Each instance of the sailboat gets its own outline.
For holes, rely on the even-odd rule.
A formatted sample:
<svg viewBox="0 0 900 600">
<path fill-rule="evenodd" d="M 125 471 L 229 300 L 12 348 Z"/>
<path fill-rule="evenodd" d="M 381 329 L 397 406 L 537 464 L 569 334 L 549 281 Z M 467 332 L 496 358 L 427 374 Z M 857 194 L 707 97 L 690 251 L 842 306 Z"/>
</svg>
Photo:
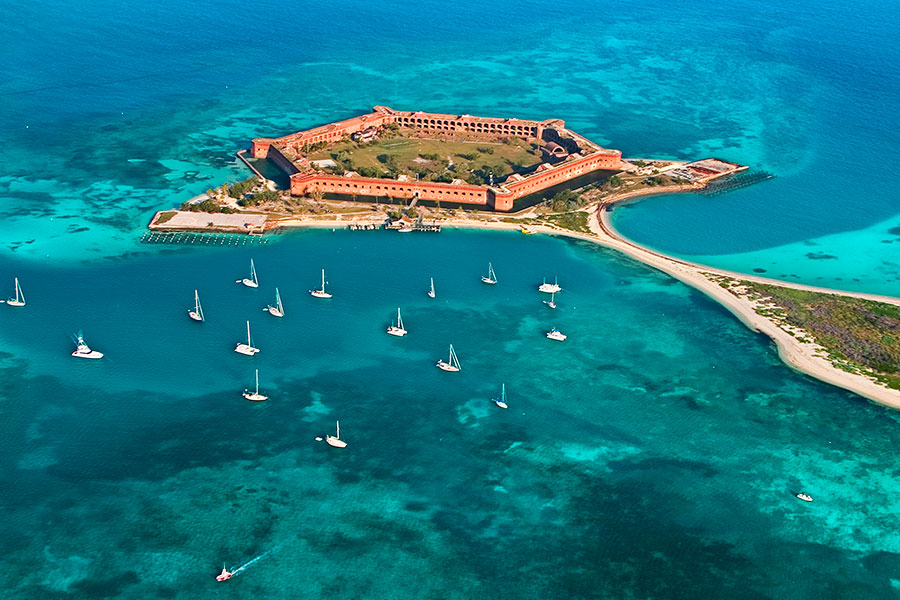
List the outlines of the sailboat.
<svg viewBox="0 0 900 600">
<path fill-rule="evenodd" d="M 93 359 L 99 359 L 103 357 L 103 353 L 91 349 L 86 343 L 80 330 L 73 338 L 76 344 L 76 350 L 72 352 L 72 356 L 80 358 Z"/>
<path fill-rule="evenodd" d="M 247 343 L 238 343 L 235 348 L 235 352 L 250 356 L 252 356 L 260 351 L 259 349 L 252 346 L 250 332 L 250 324 L 247 320 Z"/>
<path fill-rule="evenodd" d="M 563 341 L 567 339 L 567 335 L 561 333 L 558 328 L 554 327 L 551 331 L 546 333 L 546 337 L 553 340 L 559 341 Z"/>
<path fill-rule="evenodd" d="M 547 293 L 555 293 L 561 291 L 561 288 L 558 284 L 558 278 L 555 278 L 554 283 L 550 284 L 546 282 L 546 277 L 543 282 L 538 289 L 540 292 Z"/>
<path fill-rule="evenodd" d="M 497 278 L 490 262 L 489 265 L 488 276 L 482 276 L 481 281 L 487 284 L 492 284 L 492 285 L 497 283 Z"/>
<path fill-rule="evenodd" d="M 5 302 L 11 306 L 19 306 L 17 307 L 25 306 L 25 298 L 20 285 L 18 278 L 15 278 L 15 298 L 10 298 Z"/>
<path fill-rule="evenodd" d="M 549 301 L 545 300 L 542 302 L 545 303 L 550 309 L 555 309 L 557 305 L 556 304 L 554 300 L 555 296 L 555 292 L 551 292 L 551 298 Z"/>
<path fill-rule="evenodd" d="M 433 276 L 431 279 L 430 291 L 429 289 L 428 295 L 431 299 L 436 297 L 433 279 Z"/>
<path fill-rule="evenodd" d="M 391 335 L 400 337 L 404 336 L 408 333 L 404 326 L 400 312 L 400 308 L 398 306 L 397 318 L 396 325 L 392 323 L 392 325 L 387 328 L 387 333 Z"/>
<path fill-rule="evenodd" d="M 258 370 L 257 368 L 255 377 L 256 385 L 255 392 L 250 392 L 249 390 L 245 389 L 242 395 L 245 399 L 256 402 L 268 400 L 268 396 L 263 395 L 259 393 L 259 383 Z"/>
<path fill-rule="evenodd" d="M 325 277 L 325 272 L 322 268 L 322 279 L 321 288 L 316 290 L 310 290 L 309 292 L 313 297 L 320 298 L 332 298 L 332 294 L 326 292 L 325 286 L 326 282 Z"/>
<path fill-rule="evenodd" d="M 507 396 L 506 398 L 505 384 L 506 383 L 502 384 L 502 389 L 500 398 L 493 399 L 493 402 L 499 407 L 505 409 L 509 407 L 506 402 Z"/>
<path fill-rule="evenodd" d="M 194 320 L 202 323 L 205 319 L 199 299 L 198 291 L 195 289 L 195 306 L 193 310 L 188 310 L 189 317 Z"/>
<path fill-rule="evenodd" d="M 258 286 L 258 280 L 254 262 L 252 258 L 250 261 L 250 277 L 238 281 L 238 283 L 243 283 L 246 287 L 257 288 Z"/>
<path fill-rule="evenodd" d="M 336 436 L 326 435 L 325 440 L 327 444 L 333 447 L 340 448 L 344 448 L 348 445 L 346 442 L 340 439 L 340 429 L 339 421 L 336 422 Z"/>
<path fill-rule="evenodd" d="M 225 581 L 231 578 L 234 574 L 234 572 L 229 572 L 223 562 L 223 568 L 221 573 L 216 577 L 216 581 Z"/>
<path fill-rule="evenodd" d="M 461 367 L 458 358 L 451 343 L 449 353 L 449 358 L 447 362 L 440 360 L 436 363 L 436 366 L 445 371 L 452 372 L 457 372 L 461 370 Z"/>
<path fill-rule="evenodd" d="M 270 305 L 263 309 L 263 310 L 268 312 L 272 315 L 276 317 L 284 317 L 284 310 L 283 305 L 278 288 L 276 288 L 275 302 L 274 306 Z"/>
</svg>

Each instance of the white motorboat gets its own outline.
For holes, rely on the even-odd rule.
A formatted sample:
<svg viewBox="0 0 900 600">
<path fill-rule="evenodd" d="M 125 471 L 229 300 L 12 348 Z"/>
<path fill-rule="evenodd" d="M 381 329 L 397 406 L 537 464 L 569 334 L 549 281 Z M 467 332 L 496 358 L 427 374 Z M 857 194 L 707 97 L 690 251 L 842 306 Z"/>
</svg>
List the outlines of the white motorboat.
<svg viewBox="0 0 900 600">
<path fill-rule="evenodd" d="M 452 344 L 450 346 L 448 361 L 439 360 L 436 364 L 436 366 L 445 371 L 452 372 L 457 372 L 461 370 L 461 367 L 459 361 Z"/>
<path fill-rule="evenodd" d="M 387 333 L 394 336 L 400 337 L 404 336 L 408 333 L 404 326 L 400 312 L 400 308 L 398 306 L 397 319 L 396 324 L 393 324 L 387 328 Z"/>
<path fill-rule="evenodd" d="M 346 442 L 340 439 L 340 428 L 339 421 L 337 421 L 336 426 L 336 436 L 326 435 L 325 440 L 327 444 L 333 447 L 340 448 L 344 448 L 348 445 Z"/>
<path fill-rule="evenodd" d="M 314 297 L 327 299 L 332 298 L 332 294 L 328 293 L 326 289 L 325 271 L 322 268 L 322 279 L 321 288 L 316 290 L 310 290 L 309 293 Z"/>
<path fill-rule="evenodd" d="M 497 283 L 497 278 L 490 262 L 489 264 L 489 268 L 487 276 L 482 276 L 481 280 L 484 283 L 493 285 Z"/>
<path fill-rule="evenodd" d="M 11 297 L 5 302 L 10 306 L 20 307 L 25 306 L 25 298 L 20 285 L 18 278 L 15 278 L 14 284 L 15 286 L 15 297 Z"/>
<path fill-rule="evenodd" d="M 268 396 L 263 395 L 259 393 L 259 383 L 258 370 L 257 368 L 255 377 L 256 383 L 256 387 L 254 392 L 245 389 L 242 395 L 246 400 L 257 402 L 268 400 Z"/>
<path fill-rule="evenodd" d="M 72 352 L 72 356 L 80 358 L 91 359 L 99 359 L 104 357 L 103 353 L 91 349 L 84 340 L 83 336 L 80 331 L 76 336 L 73 336 L 76 346 L 76 350 Z"/>
<path fill-rule="evenodd" d="M 258 288 L 258 279 L 253 259 L 251 259 L 250 264 L 250 277 L 237 281 L 248 287 L 254 288 Z"/>
<path fill-rule="evenodd" d="M 551 294 L 551 298 L 548 302 L 548 300 L 545 300 L 542 302 L 552 309 L 555 309 L 557 306 L 555 302 L 555 292 L 554 292 L 552 293 Z"/>
<path fill-rule="evenodd" d="M 809 495 L 805 493 L 801 492 L 794 495 L 801 500 L 807 502 L 813 502 L 813 498 Z"/>
<path fill-rule="evenodd" d="M 199 299 L 198 291 L 195 289 L 195 306 L 193 310 L 189 310 L 188 313 L 190 318 L 195 321 L 202 322 L 205 320 L 204 314 Z"/>
<path fill-rule="evenodd" d="M 546 282 L 545 278 L 543 282 L 539 287 L 538 290 L 544 293 L 556 293 L 561 291 L 561 288 L 558 284 L 558 279 L 555 278 L 555 282 L 551 284 Z"/>
<path fill-rule="evenodd" d="M 235 352 L 246 355 L 252 356 L 261 351 L 252 345 L 250 331 L 250 324 L 247 320 L 247 343 L 238 343 L 235 348 Z"/>
<path fill-rule="evenodd" d="M 431 299 L 436 297 L 433 279 L 433 277 L 432 276 L 430 286 L 430 290 L 428 291 L 428 295 Z"/>
<path fill-rule="evenodd" d="M 499 398 L 493 399 L 493 402 L 499 407 L 504 409 L 509 408 L 506 401 L 507 399 L 505 387 L 505 382 L 502 386 L 501 395 Z"/>
<path fill-rule="evenodd" d="M 551 331 L 546 333 L 546 337 L 553 340 L 559 341 L 563 341 L 567 339 L 567 335 L 561 333 L 558 329 L 554 327 Z"/>
<path fill-rule="evenodd" d="M 281 297 L 278 288 L 276 288 L 275 302 L 274 306 L 270 305 L 263 309 L 273 316 L 278 317 L 284 317 L 284 309 Z"/>
</svg>

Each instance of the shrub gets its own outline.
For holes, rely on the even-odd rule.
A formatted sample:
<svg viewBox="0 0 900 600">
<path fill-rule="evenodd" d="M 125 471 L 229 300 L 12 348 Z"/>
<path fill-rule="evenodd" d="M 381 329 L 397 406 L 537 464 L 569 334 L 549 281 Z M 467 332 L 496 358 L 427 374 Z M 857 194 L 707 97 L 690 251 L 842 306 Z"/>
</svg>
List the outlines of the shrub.
<svg viewBox="0 0 900 600">
<path fill-rule="evenodd" d="M 478 152 L 485 154 L 491 154 L 495 153 L 493 148 L 489 146 L 484 146 L 486 147 L 477 147 Z"/>
</svg>

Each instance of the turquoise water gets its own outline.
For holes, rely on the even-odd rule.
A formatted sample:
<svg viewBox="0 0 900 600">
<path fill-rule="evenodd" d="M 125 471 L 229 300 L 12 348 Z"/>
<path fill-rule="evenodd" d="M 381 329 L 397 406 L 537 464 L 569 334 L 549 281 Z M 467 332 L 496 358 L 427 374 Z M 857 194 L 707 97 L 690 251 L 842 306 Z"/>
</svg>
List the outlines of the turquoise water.
<svg viewBox="0 0 900 600">
<path fill-rule="evenodd" d="M 27 308 L 0 310 L 0 328 L 5 334 L 2 463 L 5 531 L 0 582 L 11 598 L 321 597 L 328 593 L 367 598 L 810 597 L 825 584 L 839 597 L 889 597 L 900 548 L 894 529 L 897 501 L 892 489 L 899 435 L 896 414 L 788 371 L 769 346 L 700 294 L 614 254 L 580 243 L 515 234 L 449 233 L 410 236 L 324 231 L 287 235 L 264 247 L 177 251 L 82 269 L 17 266 L 30 299 Z M 71 359 L 68 334 L 78 326 L 105 358 L 97 362 Z M 543 305 L 536 288 L 544 275 L 558 275 L 564 288 L 556 312 Z M 260 354 L 251 359 L 231 352 L 249 317 Z M 222 560 L 236 566 L 272 550 L 226 585 L 213 579 Z M 266 404 L 253 404 L 239 397 L 258 367 Z M 331 431 L 337 418 L 349 448 L 338 452 L 313 439 Z M 307 294 L 325 266 L 334 299 L 319 302 Z M 450 375 L 433 367 L 453 342 L 463 371 Z M 383 332 L 400 304 L 409 336 L 395 339 Z M 208 321 L 194 324 L 185 313 L 198 286 Z M 278 320 L 261 311 L 279 286 L 287 315 Z M 253 257 L 261 286 L 254 291 L 238 284 Z M 501 282 L 495 287 L 479 282 L 490 258 Z M 501 382 L 507 384 L 510 409 L 493 406 Z M 562 344 L 542 337 L 553 325 L 570 335 Z M 792 497 L 801 488 L 818 499 L 808 506 Z M 424 295 L 433 275 L 439 297 Z"/>
<path fill-rule="evenodd" d="M 0 28 L 0 90 L 5 165 L 0 175 L 0 288 L 19 276 L 29 302 L 23 310 L 0 305 L 0 484 L 4 597 L 16 599 L 262 597 L 427 598 L 894 598 L 900 586 L 896 513 L 897 414 L 792 372 L 779 362 L 771 345 L 701 294 L 619 256 L 582 243 L 515 234 L 445 232 L 435 236 L 319 231 L 276 236 L 266 245 L 193 248 L 139 243 L 153 212 L 178 204 L 219 182 L 248 176 L 233 154 L 255 136 L 281 134 L 387 104 L 395 108 L 563 119 L 573 128 L 630 156 L 693 158 L 710 154 L 774 171 L 778 179 L 721 197 L 663 196 L 615 212 L 622 232 L 663 250 L 728 268 L 825 285 L 896 294 L 899 268 L 892 253 L 900 224 L 890 166 L 897 140 L 897 7 L 889 3 L 764 5 L 746 0 L 723 6 L 651 1 L 632 7 L 542 3 L 373 5 L 344 0 L 300 7 L 226 0 L 212 8 L 178 0 L 130 6 L 92 1 L 7 5 Z M 564 289 L 555 313 L 542 304 L 536 285 L 557 274 Z M 69 335 L 80 328 L 104 360 L 75 361 Z M 249 317 L 260 354 L 252 359 L 232 353 Z M 319 303 L 307 295 L 325 266 L 335 299 Z M 338 419 L 349 448 L 338 452 L 317 441 Z M 433 367 L 453 342 L 464 370 L 454 376 Z M 257 368 L 268 402 L 254 405 L 240 398 Z M 399 304 L 410 335 L 400 340 L 383 333 Z M 265 554 L 226 585 L 213 581 L 223 561 L 235 568 Z M 288 314 L 281 321 L 261 312 L 279 286 Z M 200 326 L 185 317 L 197 287 L 209 320 Z M 259 269 L 259 290 L 237 285 L 253 257 Z M 502 411 L 489 402 L 506 382 L 511 409 Z M 571 337 L 561 345 L 542 337 L 554 325 Z M 501 284 L 479 283 L 490 260 Z M 437 301 L 424 296 L 430 276 L 436 277 Z M 801 489 L 817 498 L 808 505 L 792 497 Z"/>
</svg>

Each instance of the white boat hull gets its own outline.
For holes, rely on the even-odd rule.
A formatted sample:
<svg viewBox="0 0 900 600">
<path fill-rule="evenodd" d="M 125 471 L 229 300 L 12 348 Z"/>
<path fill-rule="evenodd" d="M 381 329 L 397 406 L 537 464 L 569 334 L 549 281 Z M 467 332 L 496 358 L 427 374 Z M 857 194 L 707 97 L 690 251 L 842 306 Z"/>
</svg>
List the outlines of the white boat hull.
<svg viewBox="0 0 900 600">
<path fill-rule="evenodd" d="M 561 291 L 560 286 L 553 284 L 542 284 L 538 289 L 539 292 L 548 293 L 557 293 Z"/>
<path fill-rule="evenodd" d="M 25 302 L 23 301 L 19 301 L 12 299 L 10 299 L 5 302 L 10 306 L 14 306 L 19 307 L 25 306 Z"/>
<path fill-rule="evenodd" d="M 500 400 L 494 400 L 495 404 L 499 407 L 504 409 L 508 408 L 508 405 L 504 402 Z"/>
<path fill-rule="evenodd" d="M 270 306 L 262 310 L 269 312 L 268 313 L 271 315 L 279 318 L 284 316 L 282 312 L 277 309 L 277 308 Z"/>
<path fill-rule="evenodd" d="M 430 291 L 426 294 L 431 298 L 435 298 L 436 296 L 436 294 L 434 292 Z"/>
<path fill-rule="evenodd" d="M 327 299 L 332 298 L 332 294 L 325 292 L 321 290 L 310 290 L 310 295 L 316 298 L 320 298 Z"/>
<path fill-rule="evenodd" d="M 496 284 L 498 282 L 495 280 L 493 280 L 487 277 L 482 277 L 481 280 L 484 283 L 492 285 Z"/>
<path fill-rule="evenodd" d="M 84 353 L 85 352 L 80 352 L 76 350 L 72 354 L 73 358 L 74 357 L 89 359 L 100 359 L 104 357 L 103 353 L 96 351 L 92 351 Z"/>
<path fill-rule="evenodd" d="M 392 326 L 387 329 L 387 334 L 399 337 L 405 336 L 408 333 L 407 330 L 403 329 L 393 326 Z"/>
<path fill-rule="evenodd" d="M 188 312 L 190 318 L 195 321 L 201 322 L 204 320 L 203 319 L 200 314 L 192 310 Z"/>
<path fill-rule="evenodd" d="M 436 366 L 445 371 L 450 372 L 456 372 L 460 371 L 460 368 L 453 365 L 442 360 L 441 360 L 436 363 Z"/>
<path fill-rule="evenodd" d="M 263 395 L 258 393 L 253 393 L 246 391 L 242 395 L 246 400 L 257 402 L 268 400 L 268 396 Z"/>
<path fill-rule="evenodd" d="M 545 336 L 549 339 L 557 341 L 563 341 L 567 339 L 566 335 L 559 332 L 548 332 Z"/>
<path fill-rule="evenodd" d="M 327 444 L 333 447 L 340 448 L 344 448 L 348 445 L 346 442 L 334 436 L 326 436 L 325 440 Z"/>
<path fill-rule="evenodd" d="M 556 308 L 556 303 L 551 301 L 544 301 L 544 302 L 549 308 L 554 309 Z"/>
<path fill-rule="evenodd" d="M 252 288 L 258 288 L 258 284 L 257 282 L 250 279 L 244 278 L 246 279 L 241 280 L 241 283 L 246 286 Z"/>
<path fill-rule="evenodd" d="M 235 352 L 245 355 L 252 356 L 260 352 L 260 350 L 247 344 L 240 343 L 235 346 Z"/>
</svg>

